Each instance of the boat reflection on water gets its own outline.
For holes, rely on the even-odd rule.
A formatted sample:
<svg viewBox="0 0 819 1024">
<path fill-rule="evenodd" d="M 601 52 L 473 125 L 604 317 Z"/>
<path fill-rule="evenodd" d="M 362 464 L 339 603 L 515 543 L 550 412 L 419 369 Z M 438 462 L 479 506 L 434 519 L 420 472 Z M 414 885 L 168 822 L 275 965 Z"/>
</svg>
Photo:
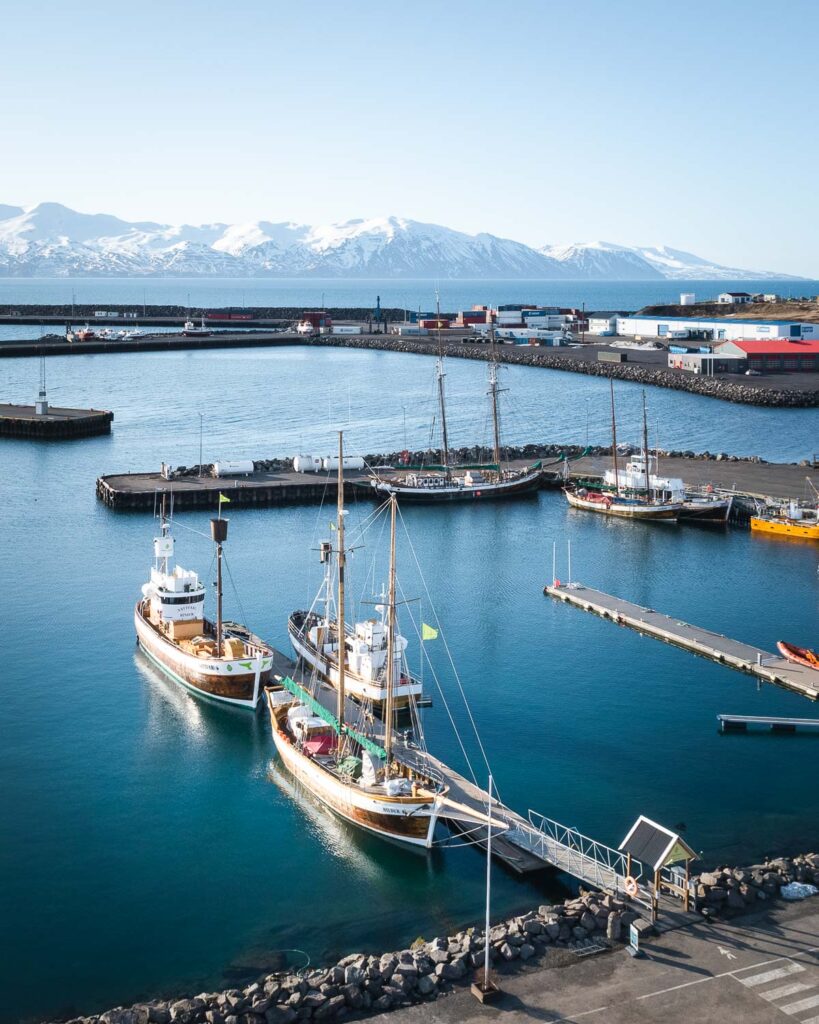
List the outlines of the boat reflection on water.
<svg viewBox="0 0 819 1024">
<path fill-rule="evenodd" d="M 334 857 L 349 863 L 370 882 L 383 881 L 390 873 L 388 869 L 393 860 L 384 856 L 385 844 L 401 855 L 394 861 L 399 871 L 405 871 L 409 863 L 415 866 L 425 865 L 427 875 L 432 876 L 438 867 L 443 865 L 443 856 L 438 848 L 428 849 L 370 835 L 332 813 L 324 803 L 287 771 L 278 759 L 271 759 L 267 766 L 267 777 L 293 804 L 295 810 L 306 817 L 309 832 L 324 850 Z"/>
</svg>

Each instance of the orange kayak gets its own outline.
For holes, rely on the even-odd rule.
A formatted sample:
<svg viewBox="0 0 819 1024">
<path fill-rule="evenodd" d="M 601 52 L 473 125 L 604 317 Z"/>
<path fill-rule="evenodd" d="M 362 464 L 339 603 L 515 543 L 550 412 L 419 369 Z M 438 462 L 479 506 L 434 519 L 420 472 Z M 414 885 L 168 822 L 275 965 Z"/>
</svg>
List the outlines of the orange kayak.
<svg viewBox="0 0 819 1024">
<path fill-rule="evenodd" d="M 819 671 L 819 657 L 813 650 L 788 643 L 783 641 L 779 641 L 776 646 L 780 652 L 787 660 L 813 669 Z"/>
</svg>

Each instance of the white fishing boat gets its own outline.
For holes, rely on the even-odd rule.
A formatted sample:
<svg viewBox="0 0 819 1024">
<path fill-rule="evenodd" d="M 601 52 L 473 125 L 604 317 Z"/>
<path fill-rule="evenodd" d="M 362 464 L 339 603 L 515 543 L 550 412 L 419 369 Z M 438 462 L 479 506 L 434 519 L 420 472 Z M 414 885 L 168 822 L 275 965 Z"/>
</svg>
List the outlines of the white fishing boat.
<svg viewBox="0 0 819 1024">
<path fill-rule="evenodd" d="M 385 710 L 382 728 L 375 728 L 375 720 L 360 706 L 348 701 L 346 658 L 338 659 L 335 686 L 335 713 L 317 698 L 318 674 L 313 674 L 313 691 L 289 677 L 265 689 L 275 747 L 285 766 L 310 793 L 332 811 L 358 827 L 385 838 L 418 847 L 430 848 L 447 792 L 446 784 L 419 763 L 410 766 L 393 755 L 396 678 L 396 579 L 395 564 L 396 498 L 390 497 L 391 528 L 389 589 L 383 622 L 386 630 L 385 684 Z M 345 618 L 343 472 L 339 469 L 339 499 L 337 569 L 337 634 L 346 637 Z M 348 719 L 352 712 L 360 716 L 353 724 Z M 340 436 L 339 466 L 343 465 Z"/>
<path fill-rule="evenodd" d="M 444 358 L 440 329 L 438 329 L 438 356 L 436 366 L 438 405 L 441 433 L 440 465 L 418 469 L 405 474 L 388 476 L 374 475 L 369 484 L 373 494 L 381 497 L 395 494 L 403 501 L 430 503 L 450 501 L 484 501 L 518 497 L 539 490 L 543 479 L 542 464 L 538 462 L 527 468 L 513 469 L 502 465 L 500 429 L 499 396 L 502 390 L 499 385 L 499 367 L 496 356 L 494 330 L 490 331 L 491 355 L 489 366 L 489 390 L 493 427 L 493 461 L 487 464 L 462 468 L 460 472 L 450 464 L 450 456 L 446 414 Z"/>
<path fill-rule="evenodd" d="M 392 635 L 387 620 L 387 607 L 385 602 L 375 605 L 376 616 L 348 626 L 341 606 L 344 566 L 344 548 L 345 525 L 343 463 L 339 458 L 338 506 L 336 528 L 337 548 L 327 541 L 321 543 L 319 551 L 325 572 L 322 584 L 310 609 L 293 611 L 288 620 L 288 632 L 295 654 L 305 666 L 334 687 L 338 687 L 340 671 L 344 673 L 346 694 L 361 702 L 369 702 L 380 712 L 387 702 L 387 679 L 391 679 L 393 706 L 403 709 L 423 696 L 422 682 L 412 676 L 406 660 L 407 640 L 395 627 Z M 340 632 L 344 635 L 342 667 L 340 663 Z M 339 574 L 340 582 L 336 590 L 333 577 Z"/>
<path fill-rule="evenodd" d="M 613 381 L 610 381 L 612 430 L 612 470 L 606 473 L 603 486 L 599 488 L 571 485 L 564 488 L 564 493 L 569 504 L 573 507 L 614 517 L 667 522 L 676 522 L 683 507 L 682 497 L 678 500 L 652 492 L 645 462 L 643 467 L 644 473 L 640 488 L 630 487 L 620 468 L 617 441 Z M 648 453 L 646 406 L 643 398 L 643 430 L 644 438 L 643 451 Z"/>
<path fill-rule="evenodd" d="M 661 476 L 658 471 L 659 459 L 655 452 L 647 455 L 642 451 L 634 455 L 619 474 L 621 492 L 641 496 L 650 494 L 656 501 L 680 504 L 678 519 L 682 521 L 723 524 L 727 522 L 733 502 L 732 495 L 722 496 L 716 493 L 712 487 L 696 490 L 687 486 L 681 478 Z M 604 474 L 604 485 L 607 492 L 617 487 L 613 470 L 606 470 Z"/>
<path fill-rule="evenodd" d="M 197 573 L 173 564 L 174 542 L 163 508 L 160 535 L 154 539 L 154 562 L 149 580 L 142 588 L 142 597 L 136 604 L 134 617 L 138 643 L 149 659 L 173 681 L 198 694 L 227 704 L 255 709 L 264 687 L 272 678 L 273 649 L 241 624 L 222 620 L 222 546 L 227 536 L 228 519 L 211 519 L 211 534 L 216 546 L 217 582 L 217 611 L 215 623 L 204 617 L 205 587 Z"/>
<path fill-rule="evenodd" d="M 206 324 L 205 317 L 203 316 L 198 326 L 192 319 L 186 321 L 183 328 L 183 335 L 187 337 L 206 336 L 210 336 L 212 332 Z"/>
</svg>

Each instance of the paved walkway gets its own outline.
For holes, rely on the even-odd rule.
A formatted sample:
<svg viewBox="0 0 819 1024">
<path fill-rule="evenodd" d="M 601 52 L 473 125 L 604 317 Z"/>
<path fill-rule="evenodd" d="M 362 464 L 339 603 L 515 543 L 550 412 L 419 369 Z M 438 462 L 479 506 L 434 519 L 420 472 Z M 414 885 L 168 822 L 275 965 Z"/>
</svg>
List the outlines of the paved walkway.
<svg viewBox="0 0 819 1024">
<path fill-rule="evenodd" d="M 641 1024 L 647 1022 L 690 1024 L 713 1021 L 722 1024 L 819 1024 L 819 896 L 801 903 L 717 924 L 705 922 L 669 933 L 642 946 L 647 955 L 636 961 L 621 949 L 558 967 L 540 967 L 530 972 L 497 978 L 504 994 L 493 1006 L 481 1006 L 465 988 L 432 1003 L 400 1010 L 374 1019 L 391 1024 L 469 1024 L 480 1021 L 502 1021 L 506 1024 L 529 1021 L 601 1024 Z"/>
</svg>

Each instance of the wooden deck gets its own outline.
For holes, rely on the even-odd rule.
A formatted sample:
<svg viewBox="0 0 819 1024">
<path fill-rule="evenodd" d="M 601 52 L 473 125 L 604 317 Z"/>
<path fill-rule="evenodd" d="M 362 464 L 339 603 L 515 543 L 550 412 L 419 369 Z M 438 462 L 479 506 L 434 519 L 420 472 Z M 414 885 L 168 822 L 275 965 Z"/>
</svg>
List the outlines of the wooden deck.
<svg viewBox="0 0 819 1024">
<path fill-rule="evenodd" d="M 717 662 L 750 674 L 813 700 L 819 699 L 819 672 L 794 664 L 779 656 L 752 645 L 731 639 L 702 627 L 690 624 L 649 608 L 643 607 L 583 585 L 574 583 L 560 586 L 548 585 L 543 589 L 546 595 L 599 615 L 621 625 L 625 625 L 643 634 L 670 643 Z"/>
</svg>

